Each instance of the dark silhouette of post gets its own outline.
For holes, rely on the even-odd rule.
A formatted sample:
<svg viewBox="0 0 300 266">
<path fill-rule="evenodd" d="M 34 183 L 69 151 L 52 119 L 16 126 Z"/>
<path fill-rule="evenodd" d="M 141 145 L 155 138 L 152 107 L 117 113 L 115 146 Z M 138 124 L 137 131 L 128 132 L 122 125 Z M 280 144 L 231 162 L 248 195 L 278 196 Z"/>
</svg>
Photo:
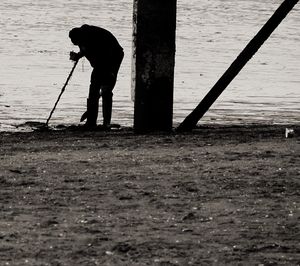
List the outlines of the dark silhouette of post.
<svg viewBox="0 0 300 266">
<path fill-rule="evenodd" d="M 197 123 L 204 115 L 211 106 L 230 83 L 237 75 L 246 64 L 253 56 L 287 15 L 293 8 L 299 0 L 285 0 L 275 12 L 272 16 L 253 39 L 249 43 L 241 53 L 217 82 L 196 108 L 194 109 L 192 113 L 187 116 L 185 120 L 181 123 L 177 129 L 179 131 L 189 131 L 196 127 Z"/>
<path fill-rule="evenodd" d="M 134 7 L 133 60 L 133 72 L 134 108 L 134 128 L 135 132 L 163 131 L 172 131 L 173 105 L 174 70 L 175 62 L 175 43 L 176 21 L 176 0 L 134 0 Z"/>
</svg>

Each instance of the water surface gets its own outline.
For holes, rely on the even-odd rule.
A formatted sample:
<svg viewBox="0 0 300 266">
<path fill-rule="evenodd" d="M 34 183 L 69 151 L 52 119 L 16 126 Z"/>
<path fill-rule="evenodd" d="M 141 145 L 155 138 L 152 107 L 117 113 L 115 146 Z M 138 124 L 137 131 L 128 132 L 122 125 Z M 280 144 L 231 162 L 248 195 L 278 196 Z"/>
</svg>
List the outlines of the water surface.
<svg viewBox="0 0 300 266">
<path fill-rule="evenodd" d="M 132 24 L 132 0 L 90 0 L 87 4 L 81 1 L 41 0 L 37 1 L 27 0 L 2 0 L 0 4 L 1 13 L 0 20 L 0 52 L 2 65 L 0 69 L 0 130 L 12 129 L 14 125 L 30 120 L 45 121 L 51 110 L 72 67 L 73 63 L 68 60 L 69 50 L 78 50 L 68 39 L 68 30 L 86 23 L 104 27 L 111 31 L 119 40 L 125 51 L 125 56 L 114 93 L 113 121 L 128 126 L 133 125 L 133 103 L 131 99 L 131 46 Z M 237 56 L 249 41 L 258 31 L 280 4 L 281 0 L 217 0 L 213 1 L 185 0 L 178 2 L 177 45 L 175 77 L 174 124 L 178 124 L 191 112 Z M 300 74 L 300 9 L 298 4 L 271 37 L 225 91 L 201 121 L 205 123 L 300 123 Z M 85 108 L 91 69 L 87 60 L 81 60 L 50 122 L 54 124 L 77 124 Z"/>
</svg>

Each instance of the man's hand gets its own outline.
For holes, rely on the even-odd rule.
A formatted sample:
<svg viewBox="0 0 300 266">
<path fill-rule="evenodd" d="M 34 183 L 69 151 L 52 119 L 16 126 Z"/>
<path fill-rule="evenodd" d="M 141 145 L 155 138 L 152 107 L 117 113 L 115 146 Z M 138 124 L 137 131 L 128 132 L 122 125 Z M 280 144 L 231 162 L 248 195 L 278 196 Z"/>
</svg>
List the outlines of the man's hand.
<svg viewBox="0 0 300 266">
<path fill-rule="evenodd" d="M 71 51 L 70 54 L 70 60 L 75 61 L 77 61 L 82 57 L 80 53 L 77 53 L 73 51 Z"/>
</svg>

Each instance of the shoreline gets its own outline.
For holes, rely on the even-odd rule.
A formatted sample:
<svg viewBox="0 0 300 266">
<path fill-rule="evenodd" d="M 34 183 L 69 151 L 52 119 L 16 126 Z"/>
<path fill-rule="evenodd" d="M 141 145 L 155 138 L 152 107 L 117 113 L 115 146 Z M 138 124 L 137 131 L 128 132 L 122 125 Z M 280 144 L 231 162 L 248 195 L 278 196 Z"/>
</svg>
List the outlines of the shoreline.
<svg viewBox="0 0 300 266">
<path fill-rule="evenodd" d="M 300 125 L 237 125 L 233 126 L 205 125 L 190 133 L 157 133 L 140 135 L 134 134 L 131 128 L 110 132 L 53 131 L 41 132 L 0 132 L 0 184 L 1 209 L 0 236 L 2 243 L 0 250 L 0 261 L 5 265 L 211 265 L 227 264 L 256 265 L 262 264 L 297 265 L 300 260 L 298 242 L 299 223 Z M 285 138 L 285 127 L 293 128 L 296 134 L 291 138 Z"/>
<path fill-rule="evenodd" d="M 195 134 L 199 129 L 228 128 L 242 128 L 253 129 L 253 130 L 261 128 L 293 128 L 291 127 L 299 128 L 300 124 L 296 119 L 288 121 L 280 122 L 276 122 L 261 120 L 253 121 L 251 120 L 243 122 L 237 121 L 240 119 L 234 120 L 230 120 L 222 122 L 218 121 L 215 119 L 211 119 L 211 121 L 204 121 L 198 124 L 190 133 L 194 132 Z M 46 122 L 42 122 L 33 120 L 29 120 L 19 124 L 0 123 L 0 133 L 24 133 L 35 132 L 37 128 Z M 56 123 L 52 124 L 50 123 L 48 132 L 53 132 L 57 131 L 64 132 L 71 132 L 76 131 L 76 127 L 80 128 L 79 127 L 83 125 L 82 123 Z M 132 125 L 130 125 L 119 123 L 113 123 L 113 125 L 119 125 L 120 129 L 119 132 L 126 131 L 134 131 Z M 180 122 L 173 122 L 173 130 L 169 133 L 176 133 L 176 128 L 179 126 Z M 154 134 L 161 133 L 159 132 L 154 132 Z M 98 123 L 98 126 L 101 126 L 101 123 Z M 5 126 L 8 128 L 5 130 Z"/>
</svg>

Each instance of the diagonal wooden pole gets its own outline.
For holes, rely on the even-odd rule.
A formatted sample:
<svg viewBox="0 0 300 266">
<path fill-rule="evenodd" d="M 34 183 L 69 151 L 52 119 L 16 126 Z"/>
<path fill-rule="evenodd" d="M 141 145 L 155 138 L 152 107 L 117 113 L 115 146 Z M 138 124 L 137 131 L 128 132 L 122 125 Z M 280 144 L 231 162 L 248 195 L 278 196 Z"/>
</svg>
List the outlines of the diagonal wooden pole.
<svg viewBox="0 0 300 266">
<path fill-rule="evenodd" d="M 190 131 L 195 128 L 199 120 L 201 119 L 211 106 L 226 88 L 230 83 L 238 74 L 246 64 L 255 54 L 272 33 L 278 26 L 282 21 L 298 2 L 300 0 L 285 0 L 279 7 L 267 22 L 252 40 L 248 44 L 227 70 L 208 93 L 194 110 L 185 119 L 179 126 L 176 131 Z"/>
</svg>

